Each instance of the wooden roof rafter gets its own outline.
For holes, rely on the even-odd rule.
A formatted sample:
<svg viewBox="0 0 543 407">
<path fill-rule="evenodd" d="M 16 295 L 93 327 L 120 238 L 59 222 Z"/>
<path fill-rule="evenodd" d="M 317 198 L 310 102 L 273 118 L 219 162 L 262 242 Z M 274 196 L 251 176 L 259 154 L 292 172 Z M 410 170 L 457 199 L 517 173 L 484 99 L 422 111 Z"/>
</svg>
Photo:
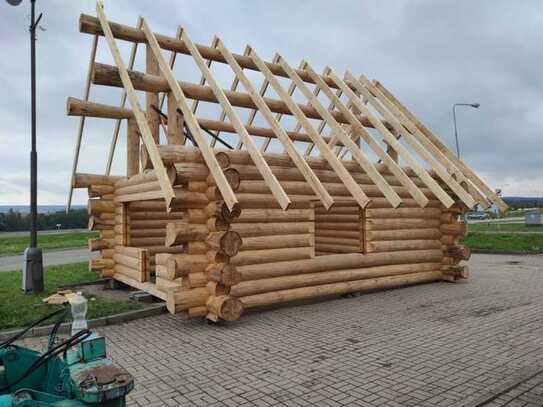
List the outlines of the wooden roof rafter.
<svg viewBox="0 0 543 407">
<path fill-rule="evenodd" d="M 407 188 L 409 192 L 421 207 L 425 207 L 428 203 L 428 199 L 404 171 L 383 149 L 364 128 L 357 119 L 353 112 L 341 101 L 337 95 L 325 82 L 321 80 L 316 72 L 307 64 L 306 69 L 311 77 L 315 80 L 316 84 L 331 101 L 335 107 L 347 117 L 350 123 L 351 130 L 353 135 L 364 140 L 381 159 L 394 176 Z M 328 74 L 332 73 L 331 69 Z"/>
<path fill-rule="evenodd" d="M 252 49 L 250 56 L 255 64 L 279 96 L 286 104 L 292 113 L 302 125 L 309 136 L 319 149 L 324 151 L 324 157 L 333 169 L 349 191 L 357 203 L 362 207 L 366 207 L 370 200 L 350 174 L 329 148 L 323 138 L 316 131 L 303 112 L 301 108 L 284 89 L 265 63 L 261 60 L 254 50 Z"/>
<path fill-rule="evenodd" d="M 358 110 L 367 116 L 368 119 L 381 134 L 392 148 L 400 155 L 419 177 L 441 202 L 446 208 L 450 207 L 454 204 L 454 200 L 450 197 L 424 168 L 414 159 L 406 148 L 400 144 L 394 135 L 383 124 L 380 120 L 373 115 L 365 105 L 360 97 L 339 77 L 334 72 L 330 72 L 330 77 L 344 92 L 349 99 Z"/>
<path fill-rule="evenodd" d="M 487 208 L 491 199 L 502 211 L 507 206 L 485 184 L 378 82 L 371 82 L 363 75 L 356 79 L 348 70 L 342 80 L 327 66 L 322 74 L 317 73 L 304 59 L 296 70 L 277 54 L 272 62 L 264 62 L 251 47 L 247 46 L 243 55 L 231 53 L 218 38 L 214 37 L 211 47 L 194 44 L 186 31 L 179 27 L 176 39 L 153 33 L 144 19 L 139 19 L 136 29 L 108 22 L 103 11 L 103 2 L 97 2 L 97 19 L 81 16 L 81 31 L 94 34 L 95 41 L 104 34 L 117 68 L 95 63 L 93 58 L 90 63 L 88 87 L 91 83 L 125 88 L 120 108 L 88 102 L 88 89 L 84 101 L 69 99 L 69 114 L 90 117 L 118 118 L 117 127 L 122 119 L 133 119 L 157 175 L 162 192 L 168 206 L 176 196 L 157 148 L 155 121 L 150 124 L 138 101 L 136 90 L 157 95 L 151 107 L 160 110 L 168 97 L 168 117 L 173 114 L 174 124 L 165 129 L 169 144 L 182 144 L 184 137 L 172 138 L 184 124 L 202 152 L 202 156 L 230 211 L 240 204 L 219 165 L 213 151 L 214 139 L 209 143 L 201 128 L 237 134 L 239 138 L 238 149 L 243 146 L 281 208 L 287 209 L 292 202 L 271 169 L 263 155 L 274 137 L 283 145 L 283 153 L 289 157 L 325 208 L 330 208 L 334 201 L 304 157 L 295 141 L 310 143 L 305 154 L 310 155 L 314 145 L 318 148 L 320 157 L 315 159 L 330 166 L 360 207 L 366 207 L 371 201 L 346 168 L 364 172 L 373 182 L 381 193 L 393 208 L 402 204 L 397 187 L 392 187 L 381 173 L 385 166 L 421 207 L 427 206 L 429 199 L 437 198 L 446 208 L 461 200 L 468 208 L 478 203 Z M 188 55 L 196 64 L 201 73 L 199 84 L 177 81 L 172 70 L 178 53 Z M 138 43 L 147 43 L 147 58 L 156 60 L 154 68 L 142 73 L 131 71 Z M 235 73 L 229 90 L 222 89 L 209 68 L 216 61 L 228 65 Z M 218 103 L 221 108 L 220 121 L 196 117 L 199 101 Z M 116 39 L 131 41 L 133 46 L 128 69 L 116 45 Z M 260 72 L 264 78 L 258 92 L 248 78 L 246 69 Z M 398 164 L 398 156 L 405 161 L 427 189 L 421 188 L 407 175 L 408 171 Z M 284 115 L 291 115 L 297 122 L 293 130 L 288 132 L 280 121 Z M 367 146 L 379 157 L 384 167 L 378 167 L 367 158 Z M 248 118 L 243 124 L 234 106 L 250 110 Z M 259 111 L 269 128 L 252 125 Z M 302 103 L 295 102 L 292 95 L 298 89 L 307 100 Z M 370 133 L 366 128 L 374 128 L 383 138 L 387 149 L 378 142 L 378 135 Z M 278 76 L 290 80 L 288 89 L 279 83 Z M 277 99 L 264 96 L 270 87 L 275 91 Z M 265 138 L 258 149 L 253 136 Z M 161 53 L 170 50 L 170 64 Z M 340 161 L 348 153 L 354 162 Z M 423 168 L 418 160 L 426 162 L 430 169 Z M 247 93 L 237 91 L 241 82 Z M 325 128 L 330 127 L 330 135 L 323 135 Z M 357 143 L 362 141 L 368 144 L 363 149 Z M 132 109 L 123 108 L 127 99 Z M 330 100 L 323 102 L 322 93 Z M 314 125 L 309 119 L 320 120 Z M 403 137 L 405 143 L 400 143 L 398 137 Z M 147 112 L 151 108 L 147 100 Z"/>
<path fill-rule="evenodd" d="M 152 135 L 145 114 L 140 105 L 126 67 L 118 49 L 109 24 L 103 10 L 103 2 L 98 0 L 96 6 L 97 15 L 113 58 L 119 70 L 119 73 L 136 121 L 143 141 L 147 149 L 154 168 L 166 202 L 166 206 L 169 211 L 171 203 L 175 197 L 174 191 Z M 143 28 L 146 24 L 142 18 Z"/>
<path fill-rule="evenodd" d="M 296 84 L 298 88 L 307 99 L 311 105 L 315 108 L 337 136 L 350 151 L 356 161 L 364 170 L 370 178 L 376 185 L 393 207 L 398 207 L 401 203 L 401 199 L 391 186 L 389 185 L 383 177 L 376 169 L 374 165 L 367 158 L 325 107 L 320 102 L 315 95 L 304 83 L 296 73 L 282 57 L 279 63 Z M 323 150 L 320 150 L 322 155 Z M 330 151 L 332 150 L 327 146 Z"/>
<path fill-rule="evenodd" d="M 273 129 L 288 155 L 304 177 L 322 203 L 325 208 L 329 209 L 334 203 L 333 199 L 310 167 L 297 150 L 294 144 L 280 124 L 279 121 L 273 114 L 262 98 L 261 92 L 257 92 L 254 87 L 232 55 L 220 40 L 218 48 L 225 58 L 239 80 L 252 97 L 259 110 L 272 129 Z"/>
<path fill-rule="evenodd" d="M 460 170 L 456 167 L 455 163 L 452 162 L 416 127 L 414 123 L 401 112 L 393 103 L 389 101 L 383 93 L 378 89 L 365 77 L 361 76 L 363 85 L 379 100 L 388 111 L 398 119 L 407 132 L 414 136 L 446 169 L 449 174 L 460 184 L 465 183 L 468 193 L 485 209 L 489 207 L 488 201 L 480 194 L 470 180 L 466 178 Z"/>
<path fill-rule="evenodd" d="M 223 107 L 230 122 L 235 128 L 238 135 L 243 141 L 253 161 L 260 172 L 275 198 L 283 209 L 287 209 L 291 202 L 286 193 L 279 182 L 258 150 L 256 145 L 227 98 L 204 61 L 197 48 L 192 42 L 185 30 L 183 34 L 182 38 L 194 60 L 209 84 L 217 98 Z"/>
<path fill-rule="evenodd" d="M 474 199 L 452 176 L 442 165 L 438 160 L 417 138 L 407 131 L 403 131 L 403 128 L 399 120 L 391 114 L 389 110 L 384 106 L 380 100 L 372 95 L 364 84 L 370 82 L 361 74 L 361 80 L 357 80 L 348 70 L 345 77 L 362 93 L 367 97 L 370 104 L 386 119 L 399 134 L 402 134 L 408 143 L 417 153 L 420 157 L 424 159 L 449 188 L 471 209 L 477 204 Z"/>
<path fill-rule="evenodd" d="M 232 211 L 240 205 L 220 166 L 211 147 L 206 143 L 206 139 L 203 137 L 200 126 L 191 109 L 179 84 L 175 78 L 171 69 L 161 53 L 159 45 L 153 33 L 144 20 L 143 23 L 143 29 L 149 45 L 158 62 L 159 68 L 162 74 L 166 79 L 171 89 L 178 107 L 183 114 L 187 126 L 199 147 L 211 174 L 215 180 L 228 208 Z M 186 33 L 182 32 L 182 36 Z"/>
</svg>

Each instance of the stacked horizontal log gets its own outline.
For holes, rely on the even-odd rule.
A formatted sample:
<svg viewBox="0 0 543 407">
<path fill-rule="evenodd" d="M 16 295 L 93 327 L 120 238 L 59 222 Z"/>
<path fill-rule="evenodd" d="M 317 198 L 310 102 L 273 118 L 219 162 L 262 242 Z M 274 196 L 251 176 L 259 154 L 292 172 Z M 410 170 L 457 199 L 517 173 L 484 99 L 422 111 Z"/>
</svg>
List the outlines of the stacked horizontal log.
<svg viewBox="0 0 543 407">
<path fill-rule="evenodd" d="M 149 281 L 150 277 L 149 262 L 149 255 L 146 249 L 116 245 L 114 249 L 114 254 L 113 258 L 114 264 L 114 273 L 113 277 L 116 278 L 120 274 L 128 278 L 141 283 Z"/>
<path fill-rule="evenodd" d="M 469 277 L 469 270 L 467 265 L 459 265 L 464 260 L 469 260 L 471 253 L 469 248 L 459 243 L 460 238 L 464 236 L 467 232 L 467 224 L 459 219 L 461 214 L 465 212 L 464 208 L 458 206 L 455 206 L 443 211 L 440 217 L 440 230 L 442 234 L 440 241 L 442 245 L 443 257 L 441 269 L 444 275 L 443 280 L 454 282 L 461 279 L 465 279 Z"/>
<path fill-rule="evenodd" d="M 356 203 L 348 206 L 343 206 L 333 207 L 327 211 L 324 207 L 320 206 L 315 208 L 315 249 L 317 255 L 324 255 L 340 253 L 355 253 L 364 251 L 364 243 L 362 230 L 364 218 L 364 210 L 360 208 Z"/>
<path fill-rule="evenodd" d="M 291 301 L 345 293 L 396 287 L 411 284 L 441 280 L 442 276 L 440 269 L 442 256 L 441 250 L 424 250 L 387 253 L 376 253 L 366 254 L 356 253 L 319 256 L 311 259 L 277 262 L 265 264 L 242 266 L 238 268 L 241 274 L 241 283 L 232 288 L 231 294 L 239 297 L 245 308 L 261 306 Z"/>
<path fill-rule="evenodd" d="M 113 260 L 115 241 L 115 234 L 114 230 L 115 218 L 114 184 L 121 177 L 99 175 L 95 174 L 76 174 L 73 183 L 73 188 L 87 188 L 89 197 L 88 204 L 88 209 L 89 219 L 88 226 L 89 230 L 95 231 L 99 231 L 99 238 L 95 239 L 89 239 L 88 246 L 90 251 L 100 251 L 100 256 L 89 260 L 89 269 L 95 271 L 99 272 L 101 277 L 111 277 L 114 273 L 114 260 Z"/>
<path fill-rule="evenodd" d="M 365 231 L 364 235 L 366 252 L 371 253 L 391 252 L 413 250 L 428 250 L 441 249 L 440 217 L 442 212 L 440 208 L 370 208 L 365 211 Z"/>
<path fill-rule="evenodd" d="M 245 150 L 216 150 L 217 160 L 240 204 L 235 213 L 228 209 L 198 149 L 179 146 L 159 146 L 159 151 L 168 171 L 176 196 L 168 213 L 160 194 L 160 187 L 151 170 L 116 182 L 113 196 L 118 205 L 114 232 L 118 241 L 125 245 L 147 250 L 149 277 L 155 272 L 155 286 L 171 312 L 191 317 L 206 317 L 214 321 L 238 319 L 244 309 L 302 299 L 395 287 L 458 277 L 466 274 L 455 259 L 467 257 L 465 249 L 457 244 L 456 236 L 462 227 L 442 209 L 441 205 L 410 169 L 404 170 L 430 200 L 426 208 L 420 208 L 404 187 L 380 164 L 377 169 L 403 199 L 401 208 L 392 208 L 379 190 L 357 165 L 345 162 L 346 167 L 371 199 L 371 205 L 364 210 L 358 206 L 337 175 L 322 159 L 308 157 L 308 162 L 334 200 L 334 206 L 328 211 L 323 208 L 299 171 L 286 155 L 265 154 L 265 159 L 292 201 L 288 210 L 282 210 Z M 142 162 L 149 159 L 142 150 Z"/>
</svg>

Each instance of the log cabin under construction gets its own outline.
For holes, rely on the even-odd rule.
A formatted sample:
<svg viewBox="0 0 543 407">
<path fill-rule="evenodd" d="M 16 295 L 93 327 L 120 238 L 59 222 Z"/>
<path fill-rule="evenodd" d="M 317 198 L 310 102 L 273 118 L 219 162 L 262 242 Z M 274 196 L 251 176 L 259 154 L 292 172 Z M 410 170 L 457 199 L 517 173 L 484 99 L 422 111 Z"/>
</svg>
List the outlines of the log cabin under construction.
<svg viewBox="0 0 543 407">
<path fill-rule="evenodd" d="M 245 309 L 303 299 L 441 281 L 454 281 L 467 277 L 467 266 L 460 265 L 471 253 L 457 241 L 467 230 L 458 216 L 477 205 L 487 209 L 493 203 L 503 212 L 507 205 L 379 82 L 347 72 L 341 76 L 328 67 L 320 75 L 304 60 L 296 70 L 277 53 L 271 62 L 264 62 L 249 45 L 243 54 L 232 54 L 216 36 L 210 47 L 193 43 L 185 29 L 179 28 L 175 37 L 155 34 L 143 18 L 133 27 L 107 21 L 101 1 L 97 4 L 97 16 L 80 15 L 80 31 L 94 37 L 84 99 L 68 98 L 68 115 L 81 116 L 68 205 L 74 188 L 88 188 L 89 228 L 100 232 L 100 237 L 89 241 L 89 250 L 100 252 L 100 257 L 90 261 L 90 269 L 165 300 L 170 312 L 215 320 L 237 320 Z M 77 166 L 85 121 L 89 117 L 114 119 L 115 123 L 105 175 L 77 172 Z M 91 84 L 122 88 L 121 107 L 90 102 Z M 115 148 L 121 128 L 126 129 L 126 175 L 110 175 Z M 174 74 L 176 59 L 178 64 L 193 64 L 200 82 L 180 81 Z M 104 38 L 115 65 L 98 64 L 95 59 L 100 38 Z M 138 44 L 145 47 L 144 72 L 134 70 Z M 117 41 L 132 42 L 132 51 L 127 62 L 121 57 Z M 212 69 L 228 69 L 232 83 L 221 85 Z"/>
</svg>

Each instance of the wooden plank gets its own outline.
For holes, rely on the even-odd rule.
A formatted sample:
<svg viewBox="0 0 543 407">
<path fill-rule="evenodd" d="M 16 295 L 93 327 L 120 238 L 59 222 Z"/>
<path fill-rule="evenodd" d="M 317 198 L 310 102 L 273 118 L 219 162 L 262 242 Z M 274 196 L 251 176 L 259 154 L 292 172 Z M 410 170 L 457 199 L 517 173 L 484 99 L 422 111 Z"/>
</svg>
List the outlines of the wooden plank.
<svg viewBox="0 0 543 407">
<path fill-rule="evenodd" d="M 229 120 L 236 130 L 245 145 L 252 159 L 277 201 L 283 209 L 287 209 L 291 202 L 287 195 L 263 158 L 253 140 L 245 128 L 243 124 L 219 85 L 216 81 L 199 52 L 192 42 L 185 30 L 182 35 L 182 38 L 194 59 L 215 95 L 224 109 Z"/>
<path fill-rule="evenodd" d="M 334 202 L 332 198 L 308 164 L 299 153 L 294 145 L 269 108 L 264 101 L 261 95 L 256 90 L 239 65 L 221 41 L 219 41 L 218 48 L 234 72 L 236 76 L 251 96 L 258 107 L 261 113 L 271 127 L 282 144 L 285 150 L 310 186 L 319 198 L 326 209 L 330 208 Z"/>
<path fill-rule="evenodd" d="M 250 55 L 255 64 L 260 70 L 260 71 L 269 82 L 279 96 L 286 104 L 292 113 L 302 125 L 311 139 L 323 153 L 324 157 L 345 185 L 356 201 L 362 207 L 366 207 L 370 200 L 339 160 L 328 147 L 326 143 L 321 136 L 317 133 L 315 129 L 304 114 L 301 109 L 294 101 L 290 95 L 283 88 L 264 62 L 263 62 L 252 48 Z"/>
<path fill-rule="evenodd" d="M 81 116 L 80 118 L 78 130 L 75 150 L 73 163 L 72 168 L 72 173 L 69 188 L 68 196 L 67 200 L 66 211 L 70 210 L 73 193 L 74 180 L 77 169 L 79 159 L 82 137 L 84 129 L 85 121 L 85 117 Z M 92 74 L 92 69 L 94 65 L 99 36 L 95 35 L 92 42 L 88 68 L 85 89 L 84 96 L 84 100 L 88 101 L 90 93 L 91 82 Z"/>
<path fill-rule="evenodd" d="M 122 123 L 121 119 L 118 119 L 115 124 L 110 145 L 106 167 L 105 175 L 109 175 L 111 171 L 112 162 L 113 160 L 119 133 L 121 124 Z M 128 65 L 128 69 L 132 69 L 134 66 L 138 45 L 138 43 L 134 43 L 132 47 L 129 59 Z M 126 104 L 127 95 L 124 89 L 121 98 L 120 107 L 123 108 Z M 139 17 L 137 23 L 138 30 L 141 27 L 141 22 L 143 18 Z"/>
<path fill-rule="evenodd" d="M 120 76 L 127 94 L 127 97 L 130 103 L 144 143 L 147 149 L 159 181 L 166 202 L 166 206 L 169 211 L 170 205 L 175 196 L 170 180 L 159 154 L 146 119 L 145 114 L 141 108 L 133 86 L 127 71 L 126 67 L 118 49 L 110 29 L 109 24 L 103 10 L 103 2 L 100 0 L 97 3 L 96 10 L 109 47 L 114 60 L 119 70 Z"/>
<path fill-rule="evenodd" d="M 452 151 L 420 121 L 380 83 L 375 81 L 377 88 L 408 117 L 409 117 L 428 139 L 454 163 L 459 169 L 479 190 L 485 194 L 488 199 L 495 203 L 502 212 L 505 212 L 508 208 L 504 201 L 478 177 L 476 173 L 464 163 L 456 157 Z"/>
<path fill-rule="evenodd" d="M 356 145 L 330 113 L 320 102 L 307 86 L 282 57 L 279 63 L 309 102 L 318 112 L 342 142 L 350 151 L 356 161 L 363 169 L 370 178 L 376 185 L 393 207 L 398 207 L 402 200 L 369 160 Z M 324 152 L 321 149 L 321 154 Z"/>
<path fill-rule="evenodd" d="M 338 86 L 340 86 L 349 99 L 358 110 L 368 115 L 368 120 L 373 123 L 389 145 L 402 157 L 415 173 L 431 190 L 434 194 L 442 203 L 447 208 L 453 205 L 454 201 L 428 173 L 425 169 L 421 167 L 404 146 L 398 142 L 396 138 L 369 110 L 362 101 L 359 96 L 354 93 L 347 84 L 332 71 L 330 76 Z"/>
<path fill-rule="evenodd" d="M 468 186 L 467 191 L 478 203 L 486 209 L 489 207 L 488 201 L 475 189 L 475 187 L 449 159 L 427 138 L 421 132 L 410 119 L 405 116 L 392 102 L 387 99 L 385 95 L 370 82 L 367 78 L 363 77 L 362 82 L 372 93 L 389 111 L 393 116 L 397 118 L 404 127 L 435 157 L 437 161 L 445 167 L 448 173 L 452 175 L 457 182 Z M 470 183 L 472 188 L 469 188 Z"/>
<path fill-rule="evenodd" d="M 409 143 L 419 156 L 423 158 L 443 181 L 469 208 L 473 208 L 477 204 L 473 198 L 452 176 L 438 161 L 431 152 L 426 149 L 414 136 L 403 128 L 399 120 L 390 113 L 384 105 L 380 103 L 378 99 L 369 93 L 369 89 L 366 85 L 372 86 L 363 74 L 358 80 L 347 70 L 347 78 L 354 86 L 358 85 L 371 95 L 368 99 L 370 104 L 385 118 L 389 121 L 392 126 L 398 133 L 403 135 L 405 140 Z"/>
<path fill-rule="evenodd" d="M 308 64 L 306 68 L 309 74 L 315 81 L 317 87 L 320 88 L 331 101 L 334 107 L 341 111 L 349 121 L 354 133 L 359 134 L 364 140 L 381 159 L 394 176 L 406 187 L 413 198 L 423 207 L 428 204 L 428 199 L 403 170 L 383 149 L 364 128 L 358 121 L 355 116 L 333 91 Z"/>
<path fill-rule="evenodd" d="M 212 148 L 207 144 L 206 140 L 202 135 L 200 127 L 190 108 L 182 90 L 179 84 L 175 78 L 171 69 L 162 55 L 156 39 L 144 20 L 143 29 L 149 43 L 158 60 L 160 70 L 167 81 L 173 94 L 179 108 L 182 112 L 187 125 L 192 135 L 195 139 L 202 153 L 203 158 L 211 173 L 229 209 L 232 210 L 239 205 L 238 201 L 227 180 L 216 158 Z"/>
</svg>

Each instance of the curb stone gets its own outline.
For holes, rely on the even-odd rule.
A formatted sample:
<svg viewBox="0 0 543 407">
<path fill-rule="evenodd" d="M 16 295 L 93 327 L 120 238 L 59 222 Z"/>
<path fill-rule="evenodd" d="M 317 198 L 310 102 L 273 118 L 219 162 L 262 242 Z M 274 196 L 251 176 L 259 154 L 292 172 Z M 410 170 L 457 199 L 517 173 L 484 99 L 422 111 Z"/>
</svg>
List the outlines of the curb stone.
<svg viewBox="0 0 543 407">
<path fill-rule="evenodd" d="M 137 319 L 153 316 L 162 314 L 166 312 L 166 304 L 159 304 L 159 305 L 138 310 L 92 319 L 88 321 L 88 328 L 94 328 L 124 323 Z M 44 336 L 48 335 L 54 325 L 49 325 L 45 326 L 40 326 L 32 328 L 23 338 Z M 14 329 L 10 330 L 0 331 L 0 341 L 3 341 L 15 335 L 24 329 Z M 60 325 L 58 333 L 69 333 L 71 328 L 71 322 L 65 322 Z"/>
</svg>

